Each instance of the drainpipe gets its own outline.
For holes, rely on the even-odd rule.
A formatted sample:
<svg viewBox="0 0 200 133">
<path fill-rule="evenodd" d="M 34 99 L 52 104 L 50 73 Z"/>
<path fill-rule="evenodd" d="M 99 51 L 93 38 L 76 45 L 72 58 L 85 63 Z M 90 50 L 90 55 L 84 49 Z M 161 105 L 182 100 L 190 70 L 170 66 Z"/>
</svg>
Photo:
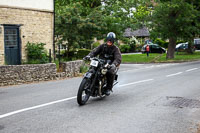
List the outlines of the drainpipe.
<svg viewBox="0 0 200 133">
<path fill-rule="evenodd" d="M 56 57 L 55 50 L 55 0 L 53 0 L 53 56 L 54 62 Z"/>
</svg>

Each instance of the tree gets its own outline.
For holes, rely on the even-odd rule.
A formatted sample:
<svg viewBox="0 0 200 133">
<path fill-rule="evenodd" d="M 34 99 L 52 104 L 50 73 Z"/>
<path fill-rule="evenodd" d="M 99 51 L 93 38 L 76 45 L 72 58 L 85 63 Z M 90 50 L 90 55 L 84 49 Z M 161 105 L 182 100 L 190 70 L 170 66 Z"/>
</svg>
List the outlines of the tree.
<svg viewBox="0 0 200 133">
<path fill-rule="evenodd" d="M 74 48 L 79 47 L 90 48 L 93 38 L 97 37 L 97 39 L 101 39 L 105 38 L 108 32 L 115 32 L 118 39 L 122 39 L 125 29 L 129 27 L 133 29 L 137 28 L 141 17 L 142 16 L 138 14 L 137 18 L 132 15 L 136 5 L 141 5 L 141 2 L 144 6 L 146 0 L 142 1 L 138 0 L 56 0 L 56 35 L 59 39 L 58 40 L 59 43 L 66 43 L 68 50 Z M 138 13 L 142 13 L 144 10 L 139 11 Z"/>
<path fill-rule="evenodd" d="M 193 13 L 195 14 L 192 14 L 196 16 L 195 17 L 192 21 L 191 24 L 191 26 L 187 28 L 188 32 L 187 31 L 184 38 L 187 39 L 188 43 L 189 42 L 188 48 L 189 47 L 187 52 L 189 53 L 193 53 L 192 46 L 194 42 L 194 38 L 198 36 L 199 34 L 200 36 L 200 1 L 198 0 L 186 0 L 186 2 L 192 5 L 194 9 Z"/>
<path fill-rule="evenodd" d="M 56 34 L 59 38 L 59 42 L 62 43 L 67 43 L 68 49 L 75 47 L 84 47 L 89 48 L 93 38 L 96 37 L 99 39 L 105 38 L 106 34 L 111 31 L 116 33 L 118 38 L 119 39 L 123 37 L 124 29 L 128 27 L 133 22 L 133 19 L 130 19 L 130 15 L 129 17 L 131 5 L 129 5 L 132 1 L 122 0 L 106 0 L 103 4 L 101 0 L 56 0 Z M 129 2 L 129 4 L 126 3 L 125 1 Z"/>
<path fill-rule="evenodd" d="M 66 43 L 68 52 L 69 52 L 69 50 L 76 47 L 80 47 L 84 46 L 85 47 L 90 47 L 86 44 L 91 41 L 94 36 L 98 33 L 99 25 L 101 24 L 102 20 L 102 15 L 101 11 L 97 8 L 93 9 L 91 8 L 94 8 L 94 4 L 88 4 L 87 1 L 82 1 L 78 2 L 70 0 L 66 1 L 66 0 L 61 1 L 57 0 L 56 7 L 56 35 L 59 39 L 59 43 Z"/>
<path fill-rule="evenodd" d="M 191 38 L 193 35 L 193 33 L 196 33 L 194 22 L 196 23 L 197 17 L 197 11 L 192 4 L 189 3 L 184 0 L 160 0 L 161 2 L 156 6 L 154 12 L 153 10 L 152 23 L 152 31 L 159 36 L 164 39 L 169 39 L 169 42 L 167 54 L 167 59 L 171 59 L 174 58 L 174 53 L 177 39 L 182 38 Z"/>
<path fill-rule="evenodd" d="M 140 6 L 136 7 L 136 12 L 133 12 L 134 17 L 137 21 L 137 24 L 141 25 L 139 26 L 141 27 L 146 26 L 148 24 L 150 17 L 149 19 L 151 12 L 151 8 L 146 6 L 147 5 L 138 5 Z"/>
<path fill-rule="evenodd" d="M 113 29 L 117 34 L 119 39 L 123 40 L 123 35 L 126 28 L 137 29 L 142 27 L 146 25 L 148 21 L 151 9 L 149 8 L 151 3 L 150 2 L 149 0 L 109 0 L 105 0 L 105 8 L 106 16 L 111 20 L 108 24 L 107 22 L 107 28 L 109 29 Z"/>
<path fill-rule="evenodd" d="M 102 33 L 107 33 L 111 31 L 116 33 L 118 39 L 122 39 L 123 38 L 123 34 L 126 28 L 131 27 L 131 28 L 136 26 L 134 24 L 137 22 L 133 19 L 131 18 L 134 16 L 130 16 L 130 15 L 132 11 L 133 6 L 134 8 L 134 4 L 135 0 L 134 1 L 128 0 L 105 0 L 103 6 L 102 4 L 102 8 L 104 16 L 104 27 L 101 28 L 103 29 Z"/>
</svg>

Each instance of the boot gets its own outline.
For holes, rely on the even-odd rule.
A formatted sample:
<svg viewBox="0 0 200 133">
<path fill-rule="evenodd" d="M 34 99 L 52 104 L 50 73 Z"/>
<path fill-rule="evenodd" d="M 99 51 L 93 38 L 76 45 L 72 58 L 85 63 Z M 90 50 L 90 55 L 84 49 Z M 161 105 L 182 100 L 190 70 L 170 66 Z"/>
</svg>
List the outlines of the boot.
<svg viewBox="0 0 200 133">
<path fill-rule="evenodd" d="M 110 95 L 110 91 L 112 91 L 110 89 L 106 89 L 105 91 L 105 95 L 108 96 Z"/>
</svg>

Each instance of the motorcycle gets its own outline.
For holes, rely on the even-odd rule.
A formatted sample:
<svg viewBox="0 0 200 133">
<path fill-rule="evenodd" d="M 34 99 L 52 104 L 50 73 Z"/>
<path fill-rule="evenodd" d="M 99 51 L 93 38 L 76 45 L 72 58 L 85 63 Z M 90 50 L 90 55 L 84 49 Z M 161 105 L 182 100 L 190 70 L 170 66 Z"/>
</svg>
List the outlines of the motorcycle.
<svg viewBox="0 0 200 133">
<path fill-rule="evenodd" d="M 100 59 L 96 57 L 92 58 L 90 58 L 90 66 L 89 70 L 85 73 L 82 81 L 79 87 L 77 95 L 77 101 L 79 105 L 84 105 L 89 100 L 90 96 L 94 97 L 98 97 L 102 98 L 105 97 L 105 88 L 107 83 L 106 74 L 109 69 L 110 69 L 110 65 L 111 61 L 106 59 Z M 117 80 L 118 75 L 116 74 L 115 73 L 115 77 L 114 81 L 113 86 L 117 84 L 118 83 Z M 117 73 L 117 70 L 116 71 Z"/>
</svg>

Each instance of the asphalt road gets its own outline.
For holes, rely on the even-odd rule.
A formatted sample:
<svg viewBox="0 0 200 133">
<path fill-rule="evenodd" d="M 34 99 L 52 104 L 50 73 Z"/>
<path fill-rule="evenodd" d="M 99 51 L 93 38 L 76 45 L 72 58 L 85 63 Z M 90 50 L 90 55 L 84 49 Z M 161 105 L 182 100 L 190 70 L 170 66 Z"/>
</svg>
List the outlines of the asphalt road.
<svg viewBox="0 0 200 133">
<path fill-rule="evenodd" d="M 200 61 L 197 62 L 193 62 L 174 64 L 122 64 L 119 73 L 119 83 L 114 88 L 114 93 L 109 96 L 102 99 L 98 98 L 91 98 L 85 106 L 79 106 L 76 101 L 76 96 L 79 85 L 81 81 L 81 78 L 74 78 L 66 80 L 54 81 L 7 87 L 0 87 L 0 133 L 85 133 L 197 133 L 197 129 L 200 122 Z"/>
</svg>

